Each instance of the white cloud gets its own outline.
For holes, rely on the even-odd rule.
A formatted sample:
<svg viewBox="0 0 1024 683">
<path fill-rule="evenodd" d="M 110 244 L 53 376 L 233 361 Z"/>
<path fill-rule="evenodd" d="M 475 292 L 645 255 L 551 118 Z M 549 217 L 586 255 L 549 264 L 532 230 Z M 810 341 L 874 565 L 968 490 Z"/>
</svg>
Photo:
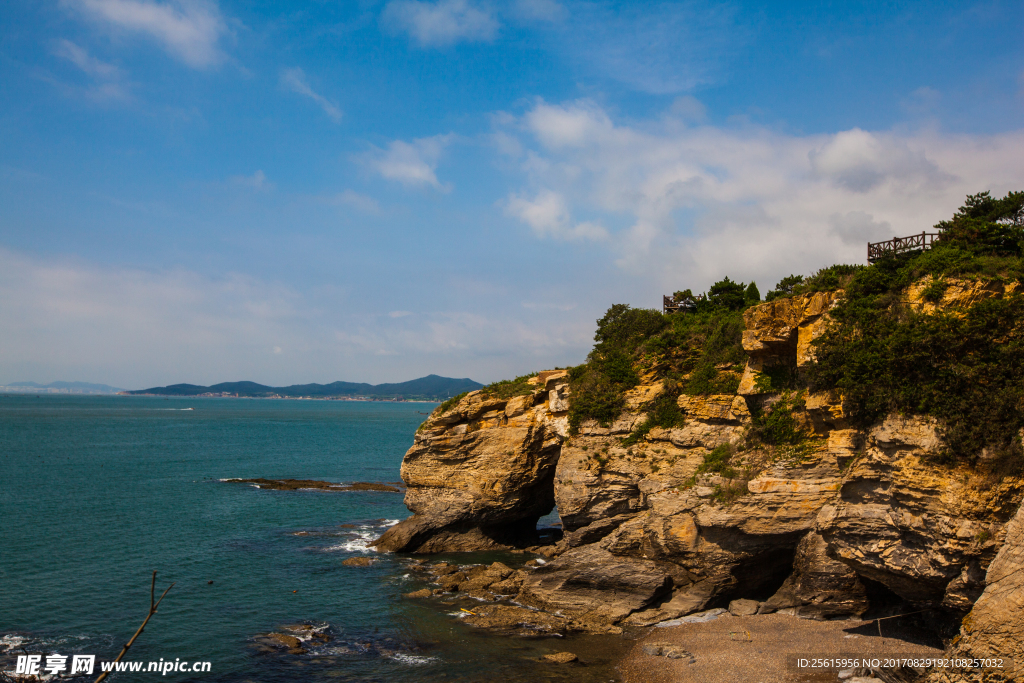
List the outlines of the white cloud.
<svg viewBox="0 0 1024 683">
<path fill-rule="evenodd" d="M 686 95 L 678 97 L 673 101 L 670 110 L 670 114 L 685 121 L 702 122 L 706 119 L 706 109 L 705 105 L 693 96 Z"/>
<path fill-rule="evenodd" d="M 595 104 L 587 101 L 580 101 L 568 107 L 552 106 L 540 101 L 525 117 L 525 122 L 528 128 L 546 148 L 555 149 L 571 147 L 581 147 L 604 140 L 615 132 L 612 122 L 605 112 Z"/>
<path fill-rule="evenodd" d="M 856 128 L 833 135 L 825 144 L 809 153 L 812 168 L 819 174 L 848 189 L 858 192 L 865 192 L 888 180 L 903 183 L 928 184 L 937 185 L 953 177 L 948 174 L 941 172 L 934 163 L 927 159 L 923 151 L 910 149 L 906 142 L 887 134 L 873 134 Z"/>
<path fill-rule="evenodd" d="M 466 0 L 439 0 L 435 2 L 425 2 L 418 0 L 393 0 L 385 6 L 381 19 L 384 24 L 408 34 L 422 47 L 447 47 L 459 42 L 491 41 L 499 28 L 497 20 L 487 11 L 472 4 Z"/>
<path fill-rule="evenodd" d="M 340 123 L 344 114 L 338 106 L 320 94 L 313 90 L 309 84 L 305 74 L 301 68 L 282 69 L 280 78 L 281 86 L 311 99 L 318 104 L 327 115 L 336 123 Z"/>
<path fill-rule="evenodd" d="M 57 42 L 54 53 L 72 63 L 93 80 L 93 84 L 84 92 L 90 99 L 99 100 L 124 100 L 130 97 L 128 87 L 125 81 L 125 74 L 118 66 L 103 61 L 91 55 L 84 48 L 69 40 L 63 39 Z"/>
<path fill-rule="evenodd" d="M 102 61 L 90 55 L 87 51 L 71 41 L 65 39 L 58 42 L 56 54 L 69 60 L 90 76 L 102 80 L 116 80 L 123 76 L 121 69 L 114 65 Z"/>
<path fill-rule="evenodd" d="M 124 30 L 145 35 L 157 41 L 171 54 L 193 68 L 206 68 L 222 62 L 223 56 L 218 44 L 220 39 L 227 31 L 227 26 L 216 3 L 206 0 L 173 0 L 163 3 L 147 0 L 65 0 L 67 4 L 77 8 L 93 19 Z"/>
<path fill-rule="evenodd" d="M 605 240 L 608 236 L 607 229 L 590 222 L 576 223 L 572 222 L 569 210 L 563 198 L 559 194 L 549 190 L 539 192 L 532 200 L 515 195 L 510 196 L 506 203 L 506 212 L 529 225 L 538 237 L 549 237 L 562 240 Z"/>
<path fill-rule="evenodd" d="M 835 213 L 829 216 L 829 224 L 832 231 L 842 239 L 844 243 L 863 246 L 868 242 L 874 242 L 888 240 L 896 236 L 890 223 L 886 221 L 877 222 L 873 220 L 873 216 L 863 211 L 851 211 L 844 214 Z"/>
<path fill-rule="evenodd" d="M 449 143 L 454 139 L 452 135 L 440 135 L 427 138 L 416 139 L 411 142 L 396 140 L 391 142 L 386 149 L 375 149 L 362 157 L 365 164 L 374 171 L 386 179 L 398 181 L 407 185 L 431 186 L 444 191 L 450 190 L 450 186 L 439 181 L 436 175 L 436 168 L 441 155 Z"/>
<path fill-rule="evenodd" d="M 258 190 L 271 189 L 273 185 L 267 178 L 265 174 L 262 170 L 258 170 L 251 176 L 232 176 L 229 181 L 236 186 L 249 187 Z"/>
<path fill-rule="evenodd" d="M 865 242 L 918 233 L 952 214 L 967 194 L 985 190 L 1001 193 L 1024 187 L 1024 169 L 1019 162 L 1019 150 L 1024 148 L 1024 131 L 990 135 L 947 135 L 932 129 L 914 132 L 848 130 L 830 134 L 792 135 L 748 124 L 738 127 L 682 126 L 671 116 L 621 125 L 592 101 L 581 101 L 555 105 L 539 101 L 514 122 L 495 119 L 498 131 L 516 138 L 524 150 L 518 160 L 524 189 L 513 193 L 504 208 L 543 238 L 567 238 L 573 214 L 585 209 L 589 219 L 606 227 L 608 248 L 619 266 L 654 291 L 706 287 L 727 274 L 735 280 L 756 280 L 765 288 L 792 272 L 808 273 L 836 262 L 864 263 Z"/>
<path fill-rule="evenodd" d="M 346 189 L 332 198 L 332 203 L 343 204 L 356 209 L 364 213 L 372 214 L 376 214 L 380 212 L 380 206 L 376 199 L 369 196 L 358 193 L 350 189 Z"/>
</svg>

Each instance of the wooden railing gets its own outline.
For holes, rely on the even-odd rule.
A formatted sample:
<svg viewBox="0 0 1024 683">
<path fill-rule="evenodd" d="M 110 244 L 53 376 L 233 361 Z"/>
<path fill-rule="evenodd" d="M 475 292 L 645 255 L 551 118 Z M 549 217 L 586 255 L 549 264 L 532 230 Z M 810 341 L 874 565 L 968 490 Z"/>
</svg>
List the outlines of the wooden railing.
<svg viewBox="0 0 1024 683">
<path fill-rule="evenodd" d="M 931 248 L 939 233 L 923 233 L 906 237 L 897 237 L 891 240 L 877 243 L 868 243 L 868 262 L 873 263 L 883 258 L 913 251 L 921 251 Z"/>
<path fill-rule="evenodd" d="M 679 312 L 692 312 L 696 310 L 696 302 L 692 299 L 685 299 L 681 301 L 677 301 L 671 296 L 663 295 L 663 313 L 667 314 Z"/>
</svg>

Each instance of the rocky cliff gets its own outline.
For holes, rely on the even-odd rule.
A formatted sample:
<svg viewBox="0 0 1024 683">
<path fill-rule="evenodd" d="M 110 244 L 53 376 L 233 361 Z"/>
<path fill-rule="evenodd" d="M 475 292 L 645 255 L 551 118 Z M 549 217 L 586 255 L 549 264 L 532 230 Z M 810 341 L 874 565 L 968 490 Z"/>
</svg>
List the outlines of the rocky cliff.
<svg viewBox="0 0 1024 683">
<path fill-rule="evenodd" d="M 679 395 L 673 399 L 683 418 L 675 426 L 643 429 L 649 407 L 672 392 L 672 382 L 649 371 L 625 396 L 621 415 L 605 424 L 585 419 L 571 435 L 567 415 L 573 398 L 566 371 L 541 372 L 519 396 L 504 399 L 478 390 L 432 414 L 420 430 L 401 467 L 412 517 L 391 528 L 377 543 L 380 550 L 420 553 L 537 546 L 536 521 L 557 506 L 564 534 L 558 542 L 535 548 L 551 560 L 518 576 L 516 602 L 594 626 L 648 625 L 745 598 L 755 600 L 760 612 L 784 611 L 815 618 L 861 615 L 875 602 L 905 603 L 946 615 L 955 623 L 969 612 L 957 647 L 969 652 L 1020 650 L 1008 645 L 1020 624 L 1022 529 L 1017 509 L 1024 492 L 1024 481 L 1017 477 L 992 478 L 967 465 L 938 465 L 944 447 L 941 426 L 928 417 L 892 414 L 868 427 L 852 423 L 840 395 L 770 390 L 762 379 L 776 367 L 798 375 L 815 359 L 812 341 L 825 327 L 842 291 L 801 294 L 746 309 L 742 345 L 748 358 L 735 394 Z M 775 446 L 752 439 L 757 415 L 783 411 L 799 431 L 799 438 Z M 940 304 L 952 311 L 1007 292 L 1007 287 L 949 286 Z M 919 287 L 906 292 L 912 306 L 927 307 Z M 1016 621 L 1006 619 L 1007 603 L 1015 606 Z"/>
</svg>

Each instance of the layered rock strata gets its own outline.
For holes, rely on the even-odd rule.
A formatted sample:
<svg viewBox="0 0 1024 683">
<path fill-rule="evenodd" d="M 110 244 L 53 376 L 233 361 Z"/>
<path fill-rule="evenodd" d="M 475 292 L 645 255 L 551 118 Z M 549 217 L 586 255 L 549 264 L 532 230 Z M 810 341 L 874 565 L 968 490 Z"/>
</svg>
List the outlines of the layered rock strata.
<svg viewBox="0 0 1024 683">
<path fill-rule="evenodd" d="M 435 411 L 416 433 L 414 443 L 403 460 L 401 476 L 407 487 L 405 503 L 414 516 L 393 527 L 376 544 L 381 551 L 426 552 L 493 549 L 536 543 L 536 521 L 554 507 L 553 479 L 561 445 L 567 432 L 567 403 L 560 394 L 566 383 L 566 373 L 545 373 L 530 393 L 506 399 L 494 398 L 475 390 L 446 412 Z"/>
<path fill-rule="evenodd" d="M 959 616 L 974 607 L 974 621 L 993 643 L 1000 637 L 987 620 L 993 606 L 978 599 L 995 581 L 993 570 L 1022 560 L 1011 553 L 1001 565 L 992 559 L 1016 535 L 1010 524 L 1024 492 L 1020 478 L 988 483 L 969 470 L 934 465 L 944 446 L 936 424 L 927 418 L 895 415 L 867 429 L 857 429 L 848 419 L 840 396 L 804 395 L 791 412 L 808 436 L 798 448 L 745 448 L 754 413 L 778 399 L 758 393 L 760 372 L 783 364 L 797 373 L 814 359 L 812 341 L 824 328 L 841 292 L 822 292 L 759 305 L 746 311 L 743 344 L 749 358 L 737 394 L 677 397 L 685 420 L 675 429 L 654 428 L 634 443 L 622 443 L 646 418 L 645 407 L 670 389 L 653 377 L 626 394 L 626 410 L 610 425 L 584 421 L 575 435 L 568 434 L 567 412 L 572 398 L 565 372 L 540 373 L 528 394 L 504 400 L 475 391 L 445 410 L 436 410 L 421 428 L 401 467 L 412 517 L 390 529 L 378 542 L 378 549 L 418 553 L 528 547 L 538 542 L 532 535 L 537 519 L 557 505 L 565 537 L 542 551 L 553 560 L 518 576 L 515 602 L 591 628 L 652 624 L 743 599 L 756 600 L 759 613 L 782 610 L 817 619 L 864 614 L 874 594 Z M 722 447 L 731 455 L 728 468 L 708 469 L 708 455 Z M 976 288 L 964 288 L 964 296 L 981 297 Z"/>
</svg>

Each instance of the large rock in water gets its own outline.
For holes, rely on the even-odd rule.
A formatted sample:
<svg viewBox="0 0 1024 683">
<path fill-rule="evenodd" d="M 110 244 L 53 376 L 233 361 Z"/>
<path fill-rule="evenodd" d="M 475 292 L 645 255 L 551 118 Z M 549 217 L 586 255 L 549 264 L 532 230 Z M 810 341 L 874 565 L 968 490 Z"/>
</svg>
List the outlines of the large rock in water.
<svg viewBox="0 0 1024 683">
<path fill-rule="evenodd" d="M 417 432 L 414 443 L 403 460 L 401 475 L 408 487 L 404 503 L 415 515 L 388 530 L 375 544 L 379 550 L 428 553 L 433 552 L 482 550 L 535 544 L 537 519 L 554 508 L 553 478 L 561 444 L 568 426 L 564 411 L 551 412 L 547 396 L 564 390 L 565 372 L 547 378 L 528 394 L 507 399 L 492 398 L 482 391 L 471 392 L 444 413 L 438 407 Z"/>
</svg>

